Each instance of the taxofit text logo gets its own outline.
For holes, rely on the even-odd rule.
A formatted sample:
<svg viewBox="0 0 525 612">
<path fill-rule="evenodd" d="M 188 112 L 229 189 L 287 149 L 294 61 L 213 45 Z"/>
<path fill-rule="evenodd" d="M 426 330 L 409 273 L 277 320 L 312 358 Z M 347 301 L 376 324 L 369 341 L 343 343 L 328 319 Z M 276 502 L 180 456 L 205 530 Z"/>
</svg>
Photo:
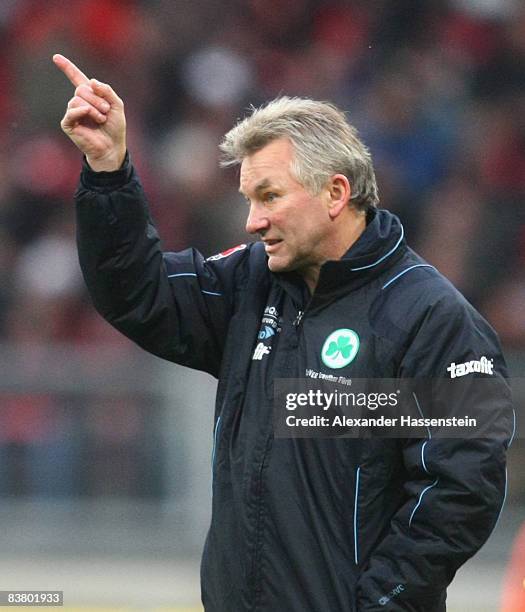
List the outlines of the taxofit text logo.
<svg viewBox="0 0 525 612">
<path fill-rule="evenodd" d="M 342 328 L 334 331 L 326 338 L 321 351 L 321 357 L 324 364 L 333 369 L 338 369 L 346 366 L 352 362 L 358 353 L 360 342 L 358 334 L 354 330 Z"/>
<path fill-rule="evenodd" d="M 479 360 L 475 360 L 459 364 L 451 363 L 447 370 L 450 374 L 451 378 L 461 377 L 473 372 L 493 375 L 493 359 L 489 359 L 483 355 Z"/>
<path fill-rule="evenodd" d="M 259 342 L 256 347 L 253 354 L 252 360 L 262 360 L 264 356 L 269 354 L 271 350 L 271 346 L 266 346 L 263 342 Z"/>
</svg>

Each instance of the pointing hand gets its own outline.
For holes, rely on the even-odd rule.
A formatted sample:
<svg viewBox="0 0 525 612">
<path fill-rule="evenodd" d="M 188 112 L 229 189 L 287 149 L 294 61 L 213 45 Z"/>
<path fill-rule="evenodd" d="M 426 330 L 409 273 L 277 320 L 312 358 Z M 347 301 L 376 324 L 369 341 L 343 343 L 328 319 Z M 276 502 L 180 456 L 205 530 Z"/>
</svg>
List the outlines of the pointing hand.
<svg viewBox="0 0 525 612">
<path fill-rule="evenodd" d="M 81 151 L 85 154 L 89 165 L 94 171 L 112 171 L 120 168 L 125 157 L 126 149 L 126 125 L 123 102 L 109 85 L 101 83 L 95 79 L 89 79 L 78 67 L 65 57 L 56 53 L 53 57 L 54 63 L 67 77 L 75 87 L 74 95 L 69 101 L 66 112 L 61 122 L 61 128 Z"/>
</svg>

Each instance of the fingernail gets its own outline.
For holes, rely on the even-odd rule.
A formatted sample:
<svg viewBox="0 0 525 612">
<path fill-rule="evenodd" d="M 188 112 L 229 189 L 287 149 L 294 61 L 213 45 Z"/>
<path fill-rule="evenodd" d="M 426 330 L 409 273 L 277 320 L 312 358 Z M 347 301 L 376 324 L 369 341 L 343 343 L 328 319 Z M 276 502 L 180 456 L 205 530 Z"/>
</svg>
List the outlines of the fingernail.
<svg viewBox="0 0 525 612">
<path fill-rule="evenodd" d="M 103 102 L 101 105 L 103 111 L 106 112 L 110 110 L 110 106 L 107 102 Z"/>
</svg>

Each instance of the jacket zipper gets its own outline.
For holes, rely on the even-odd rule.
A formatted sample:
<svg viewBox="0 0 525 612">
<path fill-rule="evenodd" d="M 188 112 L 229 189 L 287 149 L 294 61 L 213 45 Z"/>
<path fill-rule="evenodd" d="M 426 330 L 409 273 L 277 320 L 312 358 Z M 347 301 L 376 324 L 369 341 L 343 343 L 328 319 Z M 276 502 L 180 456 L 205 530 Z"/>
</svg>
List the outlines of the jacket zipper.
<svg viewBox="0 0 525 612">
<path fill-rule="evenodd" d="M 300 327 L 302 324 L 304 317 L 310 306 L 312 302 L 313 296 L 310 296 L 302 310 L 298 308 L 296 317 L 293 321 L 292 325 L 298 333 Z"/>
<path fill-rule="evenodd" d="M 259 470 L 257 486 L 257 494 L 258 498 L 255 537 L 255 548 L 252 561 L 252 574 L 254 581 L 255 596 L 254 599 L 254 610 L 258 610 L 261 591 L 257 586 L 258 570 L 258 565 L 261 553 L 262 516 L 263 512 L 262 504 L 263 474 L 266 464 L 270 444 L 272 440 L 267 440 Z M 306 310 L 308 306 L 307 304 L 304 310 L 297 309 L 297 314 L 291 325 L 298 334 Z"/>
<path fill-rule="evenodd" d="M 304 315 L 304 311 L 299 309 L 296 317 L 293 322 L 293 326 L 297 328 L 300 326 Z"/>
</svg>

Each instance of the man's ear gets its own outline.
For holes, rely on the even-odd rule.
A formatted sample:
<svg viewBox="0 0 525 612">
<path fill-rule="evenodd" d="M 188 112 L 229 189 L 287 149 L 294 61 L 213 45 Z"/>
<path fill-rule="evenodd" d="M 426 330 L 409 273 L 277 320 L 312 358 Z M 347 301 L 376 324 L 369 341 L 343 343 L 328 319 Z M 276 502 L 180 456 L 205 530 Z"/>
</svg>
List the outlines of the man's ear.
<svg viewBox="0 0 525 612">
<path fill-rule="evenodd" d="M 333 219 L 337 218 L 348 206 L 351 195 L 351 187 L 347 177 L 341 174 L 337 174 L 332 176 L 327 186 L 328 194 L 328 208 L 329 216 Z"/>
</svg>

